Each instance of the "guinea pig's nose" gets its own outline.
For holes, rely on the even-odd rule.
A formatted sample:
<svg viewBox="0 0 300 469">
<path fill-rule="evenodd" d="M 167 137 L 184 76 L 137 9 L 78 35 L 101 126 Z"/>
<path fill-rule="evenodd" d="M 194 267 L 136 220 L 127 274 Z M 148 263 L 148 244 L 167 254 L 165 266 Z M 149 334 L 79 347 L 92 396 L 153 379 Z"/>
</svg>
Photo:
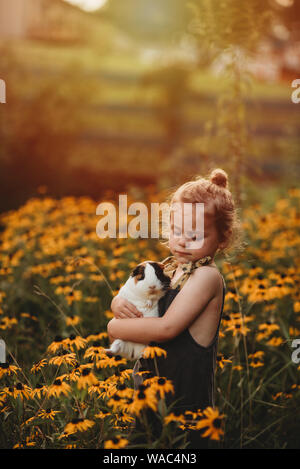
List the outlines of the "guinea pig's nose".
<svg viewBox="0 0 300 469">
<path fill-rule="evenodd" d="M 154 285 L 150 286 L 149 287 L 150 290 L 155 290 L 156 288 L 156 286 Z"/>
</svg>

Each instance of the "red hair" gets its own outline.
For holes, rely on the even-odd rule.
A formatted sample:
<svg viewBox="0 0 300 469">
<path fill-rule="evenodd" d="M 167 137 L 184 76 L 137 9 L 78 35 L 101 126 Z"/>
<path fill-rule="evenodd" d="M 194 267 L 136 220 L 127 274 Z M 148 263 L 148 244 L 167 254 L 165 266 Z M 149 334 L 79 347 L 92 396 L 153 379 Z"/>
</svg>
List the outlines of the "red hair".
<svg viewBox="0 0 300 469">
<path fill-rule="evenodd" d="M 216 168 L 206 177 L 199 176 L 194 179 L 183 184 L 171 195 L 170 204 L 177 202 L 197 203 L 203 203 L 212 201 L 215 209 L 215 220 L 217 231 L 219 235 L 219 243 L 222 243 L 222 248 L 218 249 L 224 253 L 233 248 L 241 249 L 241 239 L 242 229 L 233 197 L 228 185 L 228 175 L 222 168 Z"/>
</svg>

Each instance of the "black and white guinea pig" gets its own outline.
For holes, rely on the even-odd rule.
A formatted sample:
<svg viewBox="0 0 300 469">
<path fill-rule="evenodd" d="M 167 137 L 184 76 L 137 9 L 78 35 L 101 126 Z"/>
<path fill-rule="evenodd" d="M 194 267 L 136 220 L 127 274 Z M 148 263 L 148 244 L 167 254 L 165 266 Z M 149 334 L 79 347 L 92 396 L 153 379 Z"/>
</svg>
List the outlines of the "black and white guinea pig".
<svg viewBox="0 0 300 469">
<path fill-rule="evenodd" d="M 158 301 L 166 292 L 170 285 L 170 277 L 164 274 L 163 270 L 164 266 L 160 262 L 146 261 L 141 263 L 134 268 L 125 284 L 122 286 L 117 295 L 124 298 L 136 306 L 137 309 L 142 313 L 144 317 L 158 317 Z M 129 341 L 124 341 L 120 339 L 116 339 L 112 343 L 109 349 L 105 349 L 106 352 L 119 355 L 130 360 L 135 360 L 141 357 L 146 344 L 142 344 Z"/>
</svg>

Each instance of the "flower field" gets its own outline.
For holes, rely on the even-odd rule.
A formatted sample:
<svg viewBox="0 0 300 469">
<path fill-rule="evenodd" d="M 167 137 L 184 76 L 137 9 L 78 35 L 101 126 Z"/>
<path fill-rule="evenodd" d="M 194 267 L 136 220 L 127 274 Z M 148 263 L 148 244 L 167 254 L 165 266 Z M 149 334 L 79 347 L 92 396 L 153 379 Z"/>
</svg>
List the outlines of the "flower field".
<svg viewBox="0 0 300 469">
<path fill-rule="evenodd" d="M 58 200 L 47 197 L 31 199 L 17 210 L 3 214 L 1 218 L 0 303 L 0 336 L 6 343 L 6 362 L 0 364 L 0 448 L 139 448 L 134 423 L 137 416 L 143 417 L 146 407 L 152 408 L 164 424 L 160 439 L 155 439 L 147 422 L 143 420 L 149 448 L 184 448 L 186 444 L 185 429 L 197 430 L 200 438 L 213 448 L 292 448 L 300 447 L 300 365 L 292 361 L 292 340 L 300 337 L 299 255 L 299 190 L 291 189 L 267 211 L 259 203 L 250 206 L 241 213 L 247 246 L 233 258 L 216 259 L 227 286 L 220 337 L 216 382 L 216 407 L 178 416 L 165 406 L 164 395 L 172 390 L 172 383 L 162 377 L 149 377 L 140 390 L 134 390 L 132 372 L 134 363 L 120 357 L 110 357 L 103 350 L 109 343 L 105 325 L 113 315 L 110 309 L 111 300 L 136 264 L 146 259 L 160 260 L 169 255 L 169 251 L 156 239 L 100 239 L 96 233 L 96 202 L 89 198 L 66 197 Z M 164 353 L 163 348 L 146 347 L 145 354 L 152 356 Z"/>
</svg>

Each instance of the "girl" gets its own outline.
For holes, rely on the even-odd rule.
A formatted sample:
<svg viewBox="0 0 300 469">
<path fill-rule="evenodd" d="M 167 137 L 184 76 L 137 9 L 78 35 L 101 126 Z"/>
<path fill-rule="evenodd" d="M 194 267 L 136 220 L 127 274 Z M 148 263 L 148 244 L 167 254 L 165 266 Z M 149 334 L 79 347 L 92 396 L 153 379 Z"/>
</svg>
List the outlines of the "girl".
<svg viewBox="0 0 300 469">
<path fill-rule="evenodd" d="M 117 338 L 157 346 L 166 349 L 167 357 L 156 357 L 156 367 L 153 359 L 140 359 L 136 362 L 133 372 L 136 390 L 142 382 L 142 378 L 138 371 L 148 371 L 144 378 L 155 375 L 158 368 L 159 376 L 172 381 L 175 393 L 166 394 L 166 402 L 168 406 L 176 400 L 171 412 L 183 415 L 186 410 L 193 411 L 214 405 L 214 374 L 216 362 L 218 337 L 226 286 L 214 260 L 216 253 L 224 250 L 232 245 L 240 227 L 232 195 L 228 188 L 228 180 L 226 172 L 221 169 L 214 169 L 208 178 L 199 178 L 184 184 L 176 190 L 171 199 L 169 246 L 172 256 L 164 261 L 166 265 L 165 270 L 171 277 L 171 288 L 159 302 L 159 317 L 142 317 L 133 305 L 121 298 L 113 299 L 111 307 L 115 317 L 108 324 L 107 331 L 112 340 Z M 201 243 L 196 241 L 200 234 L 195 229 L 199 224 L 200 213 L 196 210 L 196 203 L 204 203 L 204 230 Z M 190 431 L 188 435 L 189 448 L 202 448 L 199 432 Z M 146 415 L 150 420 L 154 431 L 159 436 L 162 426 L 150 408 Z M 183 203 L 187 203 L 181 225 L 175 211 L 183 208 Z M 143 430 L 138 418 L 135 428 Z M 186 231 L 185 226 L 190 227 L 190 232 Z"/>
</svg>

